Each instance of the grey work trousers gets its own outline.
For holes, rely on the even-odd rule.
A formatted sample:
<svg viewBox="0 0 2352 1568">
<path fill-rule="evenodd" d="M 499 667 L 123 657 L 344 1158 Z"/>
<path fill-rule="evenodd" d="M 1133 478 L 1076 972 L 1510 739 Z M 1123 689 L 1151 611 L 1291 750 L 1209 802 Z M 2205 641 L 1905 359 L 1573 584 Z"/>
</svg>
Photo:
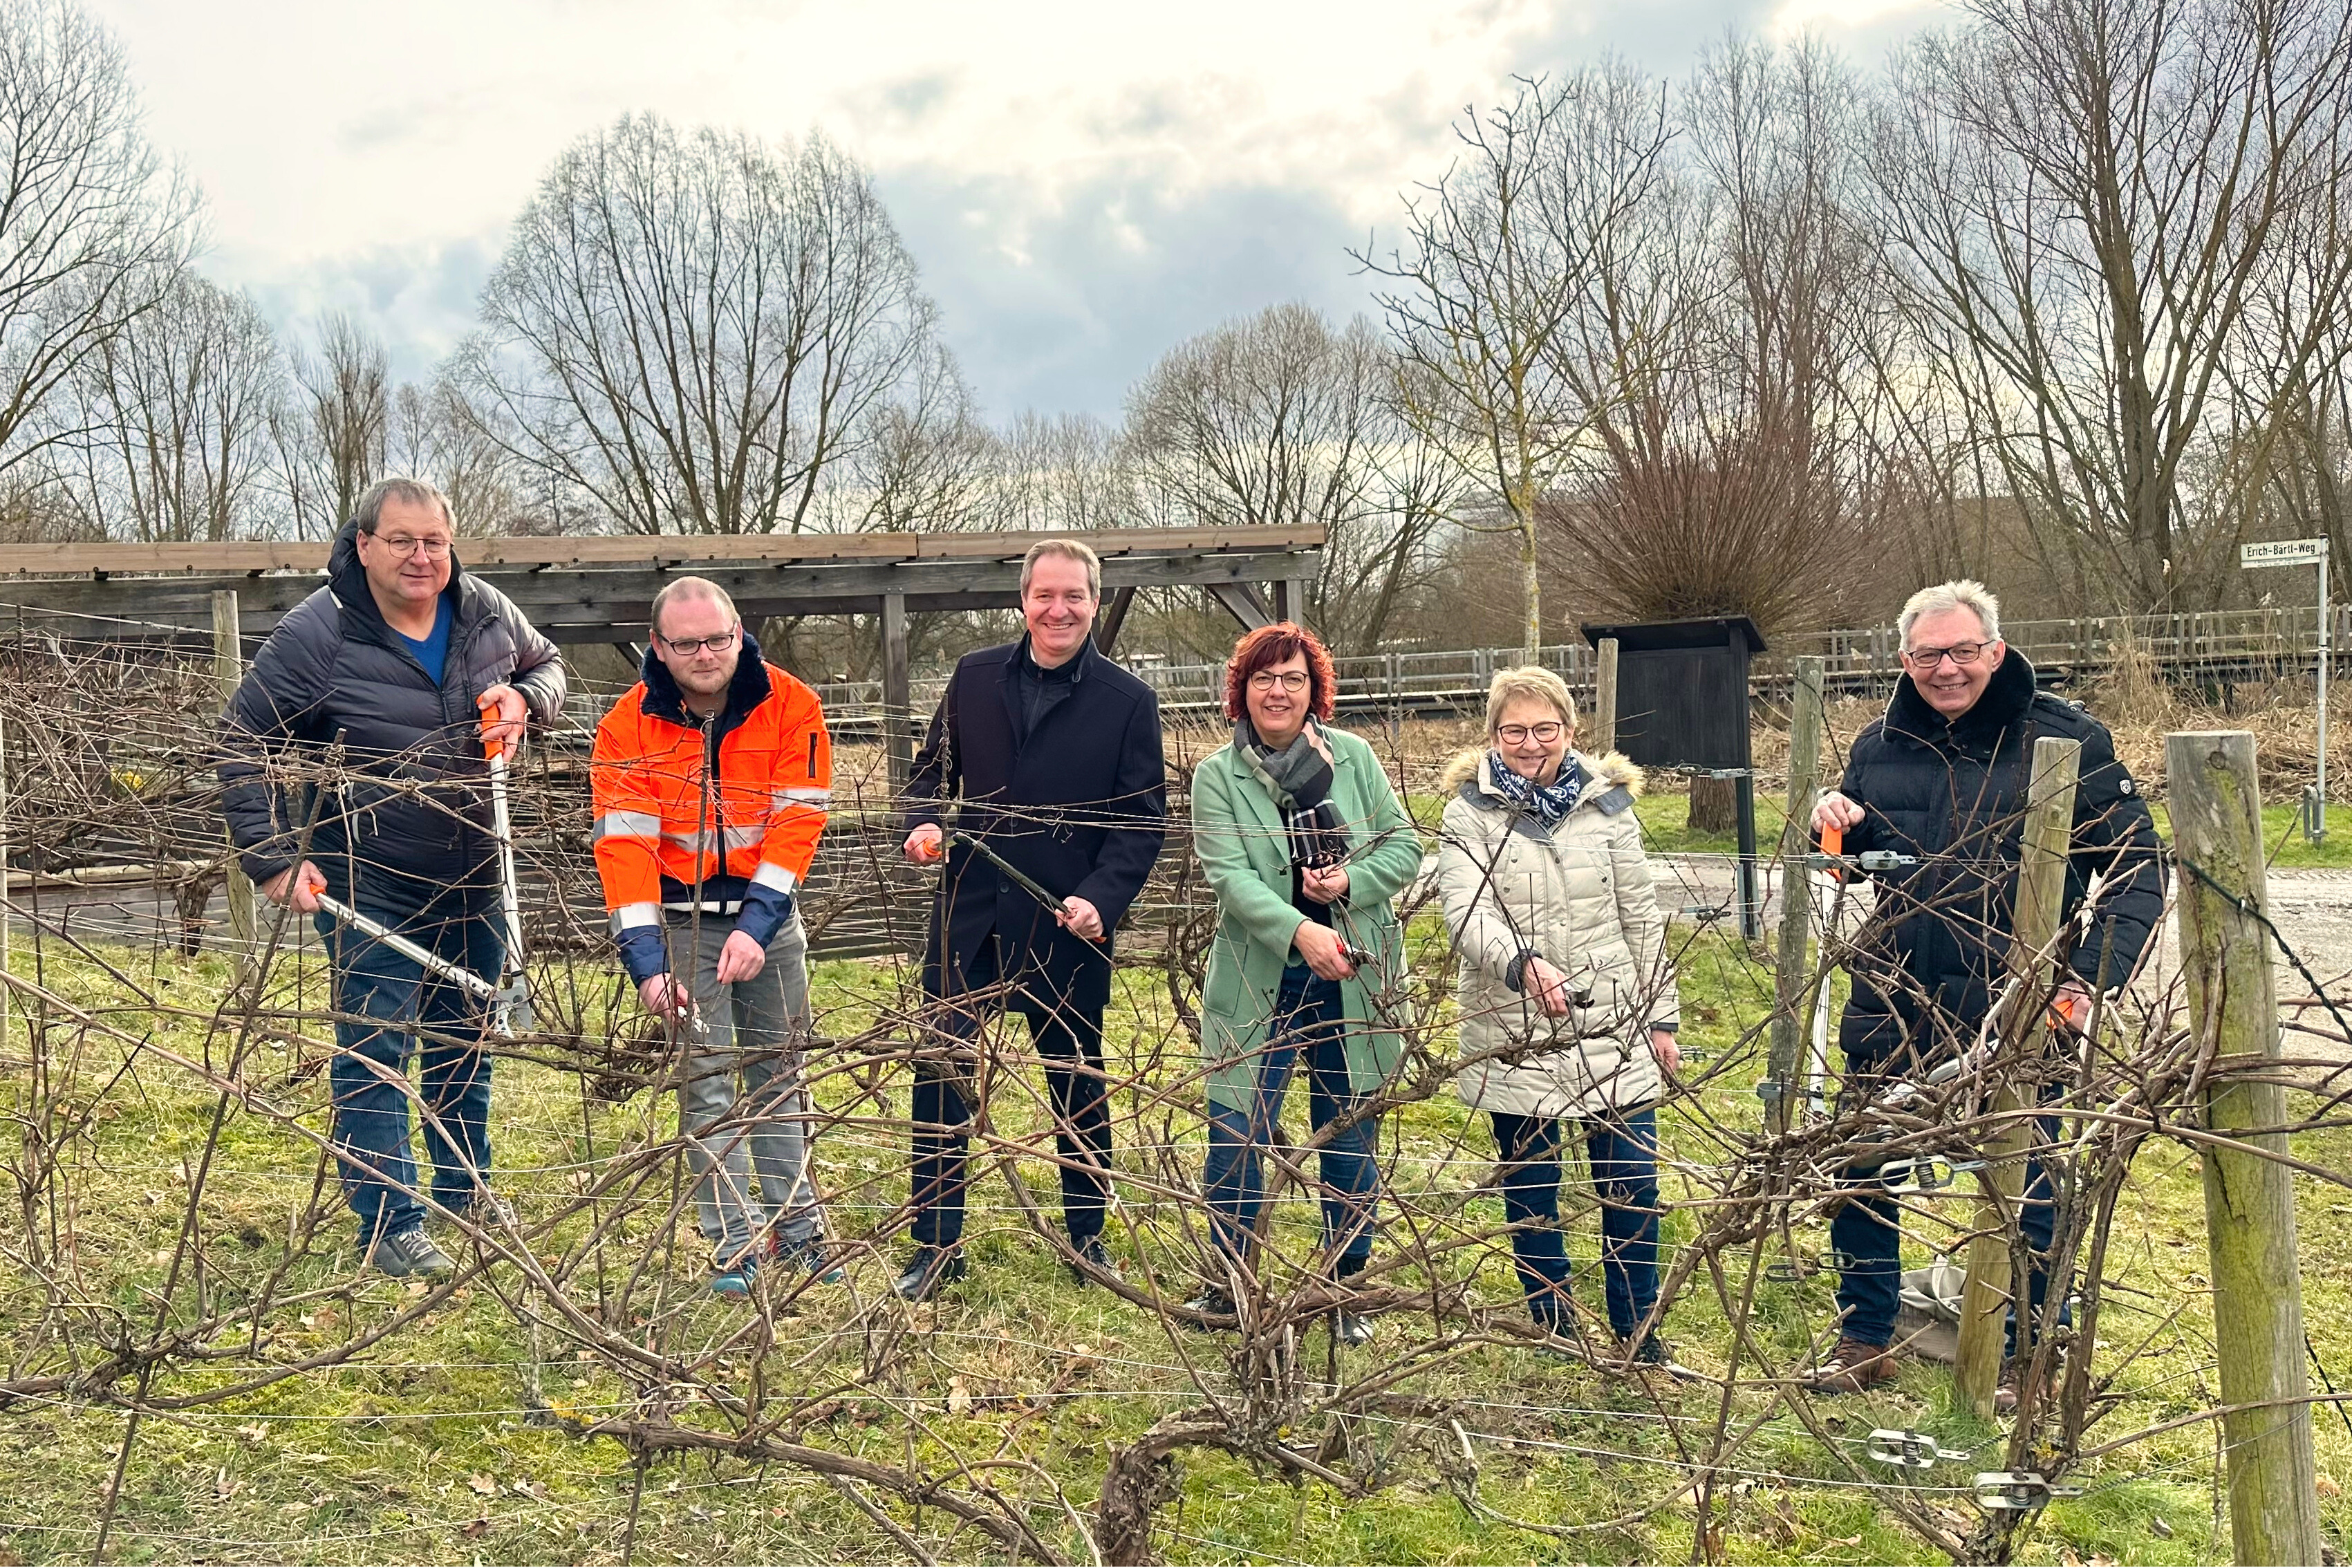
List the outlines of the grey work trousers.
<svg viewBox="0 0 2352 1568">
<path fill-rule="evenodd" d="M 731 916 L 669 910 L 665 915 L 674 974 L 691 974 L 690 990 L 709 1036 L 690 1043 L 678 1089 L 680 1131 L 695 1174 L 698 1225 L 722 1266 L 732 1263 L 772 1237 L 786 1248 L 820 1239 L 824 1221 L 809 1167 L 814 1130 L 801 1057 L 811 1026 L 804 929 L 796 912 L 768 943 L 766 966 L 752 979 L 721 986 L 716 976 L 718 959 L 735 925 Z"/>
</svg>

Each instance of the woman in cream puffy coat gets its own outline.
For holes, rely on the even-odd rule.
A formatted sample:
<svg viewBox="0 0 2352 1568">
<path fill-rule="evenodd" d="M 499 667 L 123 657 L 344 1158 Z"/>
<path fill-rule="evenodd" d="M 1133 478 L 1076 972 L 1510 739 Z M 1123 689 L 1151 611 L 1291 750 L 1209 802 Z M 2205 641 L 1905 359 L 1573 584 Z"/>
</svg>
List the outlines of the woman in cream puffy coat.
<svg viewBox="0 0 2352 1568">
<path fill-rule="evenodd" d="M 1659 1212 L 1654 1108 L 1677 1058 L 1678 1004 L 1659 910 L 1633 806 L 1643 772 L 1621 755 L 1588 756 L 1573 751 L 1574 706 L 1563 681 L 1547 669 L 1525 668 L 1497 672 L 1487 697 L 1487 747 L 1465 752 L 1448 768 L 1436 887 L 1459 953 L 1460 1094 L 1494 1122 L 1516 1262 L 1537 1324 L 1570 1334 L 1569 1265 L 1557 1215 L 1565 1122 L 1579 1124 L 1601 1203 L 1602 1274 L 1610 1326 L 1639 1363 L 1664 1362 L 1663 1342 L 1641 1331 L 1656 1303 Z"/>
</svg>

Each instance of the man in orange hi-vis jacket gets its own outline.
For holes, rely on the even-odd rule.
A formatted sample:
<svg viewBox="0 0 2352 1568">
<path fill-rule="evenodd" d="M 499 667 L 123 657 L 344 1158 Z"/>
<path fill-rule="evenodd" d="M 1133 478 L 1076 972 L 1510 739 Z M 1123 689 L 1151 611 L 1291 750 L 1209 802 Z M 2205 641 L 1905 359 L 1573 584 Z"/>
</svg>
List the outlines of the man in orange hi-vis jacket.
<svg viewBox="0 0 2352 1568">
<path fill-rule="evenodd" d="M 650 1012 L 694 1023 L 679 1093 L 680 1130 L 697 1176 L 698 1225 L 714 1247 L 714 1293 L 748 1296 L 763 1257 L 824 1279 L 838 1278 L 823 1239 L 823 1218 L 808 1170 L 813 1129 L 800 1053 L 810 1027 L 805 935 L 793 903 L 828 817 L 832 759 L 820 701 L 808 686 L 762 658 L 723 588 L 691 575 L 671 581 L 655 600 L 643 678 L 601 721 L 593 756 L 595 858 L 623 961 Z"/>
</svg>

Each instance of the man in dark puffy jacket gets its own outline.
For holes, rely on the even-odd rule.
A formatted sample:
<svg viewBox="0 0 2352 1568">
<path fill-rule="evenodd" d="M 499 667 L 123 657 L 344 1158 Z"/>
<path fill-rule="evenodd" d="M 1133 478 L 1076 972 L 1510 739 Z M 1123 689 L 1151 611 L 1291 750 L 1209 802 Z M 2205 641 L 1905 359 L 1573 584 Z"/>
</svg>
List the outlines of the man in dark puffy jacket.
<svg viewBox="0 0 2352 1568">
<path fill-rule="evenodd" d="M 273 900 L 314 916 L 333 965 L 336 1011 L 355 1021 L 339 1022 L 331 1078 L 343 1190 L 360 1221 L 362 1255 L 387 1275 L 447 1275 L 453 1263 L 427 1237 L 409 1135 L 407 1060 L 424 1036 L 420 1091 L 434 1204 L 452 1215 L 503 1217 L 509 1211 L 489 1192 L 489 1062 L 479 1046 L 488 1016 L 466 992 L 319 911 L 322 889 L 456 964 L 495 982 L 505 964 L 496 843 L 489 831 L 484 741 L 520 742 L 528 720 L 553 721 L 567 688 L 557 650 L 501 593 L 459 568 L 449 503 L 431 484 L 391 478 L 368 489 L 331 549 L 329 583 L 280 620 L 233 697 L 223 722 L 222 798 L 231 837 L 252 879 Z M 271 772 L 290 749 L 315 754 L 340 740 L 346 768 L 320 798 L 287 788 Z"/>
<path fill-rule="evenodd" d="M 1877 910 L 1851 967 L 1853 984 L 1840 1028 L 1849 1092 L 1870 1096 L 1974 1043 L 2007 973 L 2021 834 L 2034 742 L 2047 735 L 2082 743 L 2063 915 L 2070 923 L 2089 917 L 2066 958 L 2071 973 L 2057 999 L 2059 1012 L 2078 1017 L 2087 995 L 2127 982 L 2162 915 L 2164 872 L 2150 812 L 2105 727 L 2076 705 L 2038 691 L 2032 664 L 2000 640 L 1998 600 L 1980 584 L 1962 580 L 1922 590 L 1906 604 L 1899 621 L 1906 673 L 1885 715 L 1855 739 L 1840 789 L 1822 797 L 1811 822 L 1815 832 L 1841 828 L 1847 854 L 1884 851 L 1914 858 L 1916 865 L 1877 874 Z M 1870 1173 L 1832 1219 L 1832 1247 L 1845 1258 L 1837 1301 L 1844 1313 L 1840 1344 L 1811 1379 L 1822 1392 L 1854 1392 L 1895 1376 L 1889 1347 L 1899 1303 L 1900 1265 L 1896 1204 Z M 2038 1259 L 2029 1285 L 2032 1308 L 2043 1302 L 2055 1217 L 2047 1176 L 2036 1162 L 2029 1169 L 2020 1224 Z M 2020 1362 L 2012 1357 L 1996 1403 L 2005 1410 L 2018 1400 Z"/>
</svg>

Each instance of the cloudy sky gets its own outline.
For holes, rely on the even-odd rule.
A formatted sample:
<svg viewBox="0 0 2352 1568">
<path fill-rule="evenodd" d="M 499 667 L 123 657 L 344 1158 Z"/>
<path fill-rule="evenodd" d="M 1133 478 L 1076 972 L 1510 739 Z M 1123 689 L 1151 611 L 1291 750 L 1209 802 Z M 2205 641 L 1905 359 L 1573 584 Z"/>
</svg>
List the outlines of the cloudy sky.
<svg viewBox="0 0 2352 1568">
<path fill-rule="evenodd" d="M 148 106 L 151 135 L 202 184 L 210 204 L 209 275 L 252 293 L 275 321 L 297 330 L 326 310 L 351 311 L 390 342 L 401 374 L 423 374 L 464 331 L 509 224 L 561 148 L 632 109 L 789 140 L 818 128 L 868 163 L 944 313 L 946 331 L 986 410 L 1117 413 L 1124 388 L 1170 344 L 1228 317 L 1295 298 L 1345 314 L 1368 302 L 1346 247 L 1392 240 L 1400 189 L 1444 170 L 1451 121 L 1466 102 L 1491 102 L 1512 73 L 1560 68 L 1612 51 L 1670 73 L 1729 28 L 1775 37 L 1811 29 L 1866 61 L 1906 34 L 1949 16 L 1943 0 L 1203 0 L 1156 6 L 1044 0 L 85 0 L 121 37 Z"/>
</svg>

